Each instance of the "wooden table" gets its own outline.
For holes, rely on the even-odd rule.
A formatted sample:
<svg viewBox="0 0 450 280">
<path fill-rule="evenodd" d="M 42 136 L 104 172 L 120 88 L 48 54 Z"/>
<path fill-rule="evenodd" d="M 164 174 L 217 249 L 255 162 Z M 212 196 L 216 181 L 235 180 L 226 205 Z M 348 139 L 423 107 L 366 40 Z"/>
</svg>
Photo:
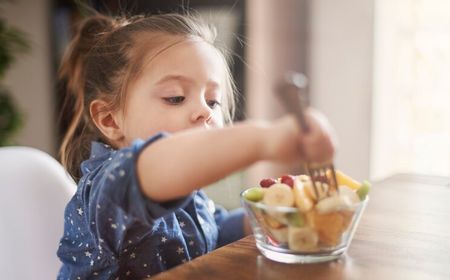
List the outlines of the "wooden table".
<svg viewBox="0 0 450 280">
<path fill-rule="evenodd" d="M 237 279 L 241 280 L 250 279 L 397 279 L 450 279 L 450 178 L 406 175 L 397 175 L 375 184 L 371 193 L 371 199 L 361 220 L 351 245 L 346 254 L 336 261 L 317 264 L 283 264 L 274 262 L 263 257 L 256 248 L 254 238 L 250 236 L 158 275 L 150 279 Z"/>
</svg>

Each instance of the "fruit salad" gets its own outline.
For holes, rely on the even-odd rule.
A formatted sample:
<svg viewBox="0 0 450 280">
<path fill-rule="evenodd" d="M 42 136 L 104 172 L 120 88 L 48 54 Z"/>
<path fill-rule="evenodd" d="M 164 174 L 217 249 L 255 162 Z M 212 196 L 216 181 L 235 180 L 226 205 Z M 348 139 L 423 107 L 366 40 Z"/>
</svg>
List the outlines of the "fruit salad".
<svg viewBox="0 0 450 280">
<path fill-rule="evenodd" d="M 285 175 L 278 179 L 269 178 L 261 180 L 259 187 L 250 188 L 243 192 L 243 199 L 248 203 L 244 203 L 250 215 L 254 232 L 257 228 L 255 235 L 264 236 L 264 241 L 277 248 L 283 248 L 289 250 L 303 252 L 319 252 L 327 248 L 334 248 L 345 243 L 343 239 L 351 239 L 351 226 L 356 218 L 355 212 L 360 212 L 361 205 L 367 198 L 371 186 L 367 181 L 360 183 L 340 171 L 336 171 L 336 177 L 339 189 L 331 188 L 324 179 L 316 183 L 315 189 L 309 175 Z"/>
</svg>

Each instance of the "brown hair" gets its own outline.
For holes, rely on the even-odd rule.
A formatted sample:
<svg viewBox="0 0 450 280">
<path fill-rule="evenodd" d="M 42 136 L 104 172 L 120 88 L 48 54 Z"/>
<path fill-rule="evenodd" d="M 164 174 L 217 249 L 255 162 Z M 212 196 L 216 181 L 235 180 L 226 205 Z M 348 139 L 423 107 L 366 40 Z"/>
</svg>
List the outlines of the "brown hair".
<svg viewBox="0 0 450 280">
<path fill-rule="evenodd" d="M 194 17 L 177 14 L 166 14 L 147 16 L 121 17 L 113 17 L 97 14 L 85 19 L 81 22 L 63 58 L 58 77 L 65 82 L 66 88 L 65 105 L 63 110 L 73 110 L 73 116 L 60 148 L 61 162 L 74 179 L 78 181 L 81 176 L 80 169 L 81 162 L 89 157 L 91 141 L 99 139 L 107 141 L 92 121 L 89 110 L 90 103 L 96 99 L 105 100 L 109 105 L 108 109 L 115 110 L 123 106 L 128 85 L 136 79 L 143 66 L 142 61 L 135 53 L 139 43 L 137 36 L 145 32 L 157 35 L 172 35 L 186 37 L 197 37 L 214 46 L 216 34 L 215 30 Z M 224 62 L 227 75 L 226 80 L 227 94 L 222 106 L 225 122 L 231 123 L 234 113 L 234 99 L 235 87 L 226 61 L 225 52 L 216 48 Z M 67 104 L 75 104 L 71 109 Z M 157 42 L 161 40 L 153 40 Z"/>
</svg>

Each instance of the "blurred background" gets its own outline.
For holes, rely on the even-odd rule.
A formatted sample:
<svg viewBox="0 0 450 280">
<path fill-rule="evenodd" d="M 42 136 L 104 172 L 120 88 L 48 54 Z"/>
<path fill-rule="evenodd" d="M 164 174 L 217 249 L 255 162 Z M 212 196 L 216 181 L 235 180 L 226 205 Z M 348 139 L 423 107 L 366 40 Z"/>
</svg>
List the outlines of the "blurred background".
<svg viewBox="0 0 450 280">
<path fill-rule="evenodd" d="M 219 41 L 234 53 L 232 69 L 240 94 L 237 121 L 248 118 L 273 119 L 285 113 L 273 94 L 273 88 L 287 70 L 303 72 L 309 79 L 308 95 L 310 104 L 323 112 L 335 128 L 339 139 L 339 148 L 335 164 L 340 169 L 357 179 L 379 180 L 398 173 L 410 173 L 450 177 L 450 0 L 342 0 L 338 1 L 318 0 L 236 0 L 208 1 L 204 0 L 176 1 L 137 0 L 133 1 L 87 1 L 97 11 L 116 14 L 122 11 L 130 14 L 195 11 L 206 20 L 217 26 Z M 70 0 L 0 0 L 0 19 L 4 34 L 7 26 L 16 28 L 26 41 L 29 48 L 21 49 L 21 44 L 9 44 L 10 37 L 1 35 L 2 48 L 15 54 L 15 60 L 0 77 L 1 93 L 9 99 L 0 104 L 0 112 L 15 112 L 0 115 L 0 138 L 9 138 L 1 145 L 22 145 L 38 148 L 56 158 L 61 138 L 67 126 L 67 120 L 58 123 L 62 98 L 56 79 L 57 70 L 64 49 L 71 38 L 74 25 L 85 15 L 85 11 Z M 207 191 L 211 197 L 228 208 L 239 206 L 238 195 L 242 188 L 257 184 L 261 178 L 280 175 L 299 170 L 267 163 L 260 163 L 221 182 Z M 7 128 L 8 116 L 17 120 L 17 129 Z"/>
</svg>

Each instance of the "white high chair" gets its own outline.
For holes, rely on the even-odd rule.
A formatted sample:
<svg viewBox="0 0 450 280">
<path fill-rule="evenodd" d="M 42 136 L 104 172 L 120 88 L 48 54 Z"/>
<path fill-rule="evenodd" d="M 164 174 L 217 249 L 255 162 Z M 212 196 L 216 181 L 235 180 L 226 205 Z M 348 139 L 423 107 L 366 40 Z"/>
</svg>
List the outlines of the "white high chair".
<svg viewBox="0 0 450 280">
<path fill-rule="evenodd" d="M 34 148 L 24 147 L 6 147 L 0 149 L 0 279 L 55 279 L 60 266 L 56 253 L 63 230 L 64 208 L 76 189 L 76 185 L 63 168 L 56 160 L 47 154 Z"/>
</svg>

